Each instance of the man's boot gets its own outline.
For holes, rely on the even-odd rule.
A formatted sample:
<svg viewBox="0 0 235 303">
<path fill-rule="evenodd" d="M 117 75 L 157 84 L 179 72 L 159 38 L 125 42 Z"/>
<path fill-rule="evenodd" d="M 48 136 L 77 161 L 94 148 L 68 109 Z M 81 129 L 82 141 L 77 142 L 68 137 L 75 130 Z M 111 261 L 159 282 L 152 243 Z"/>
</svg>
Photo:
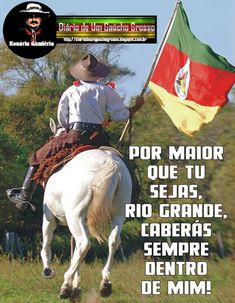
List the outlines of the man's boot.
<svg viewBox="0 0 235 303">
<path fill-rule="evenodd" d="M 12 201 L 19 210 L 24 211 L 30 204 L 32 212 L 36 210 L 36 208 L 31 204 L 31 200 L 36 187 L 36 182 L 32 179 L 37 169 L 37 166 L 29 166 L 28 170 L 26 174 L 25 179 L 23 183 L 22 188 L 15 188 L 6 190 L 7 195 L 10 201 Z"/>
</svg>

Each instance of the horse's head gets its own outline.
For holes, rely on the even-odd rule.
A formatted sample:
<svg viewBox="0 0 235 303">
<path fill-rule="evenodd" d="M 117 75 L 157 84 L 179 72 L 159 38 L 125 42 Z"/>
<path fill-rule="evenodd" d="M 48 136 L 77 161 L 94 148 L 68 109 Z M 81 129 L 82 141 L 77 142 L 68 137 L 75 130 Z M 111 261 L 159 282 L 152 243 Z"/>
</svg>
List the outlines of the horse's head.
<svg viewBox="0 0 235 303">
<path fill-rule="evenodd" d="M 57 126 L 53 118 L 50 118 L 49 122 L 50 128 L 55 137 L 60 135 L 61 133 L 62 132 L 66 130 L 62 127 L 58 126 Z"/>
</svg>

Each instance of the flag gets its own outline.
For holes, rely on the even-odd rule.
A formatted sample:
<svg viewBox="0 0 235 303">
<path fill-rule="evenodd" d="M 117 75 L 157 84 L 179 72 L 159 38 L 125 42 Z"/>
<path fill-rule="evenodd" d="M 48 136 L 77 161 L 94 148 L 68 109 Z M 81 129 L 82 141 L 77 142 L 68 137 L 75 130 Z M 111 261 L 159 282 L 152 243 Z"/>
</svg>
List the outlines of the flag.
<svg viewBox="0 0 235 303">
<path fill-rule="evenodd" d="M 207 45 L 198 40 L 191 31 L 187 16 L 184 10 L 181 1 L 177 7 L 176 13 L 170 26 L 164 42 L 160 51 L 157 61 L 150 79 L 149 85 L 160 104 L 169 116 L 177 128 L 181 131 L 191 136 L 195 133 L 200 130 L 202 126 L 212 121 L 216 114 L 228 101 L 227 95 L 235 81 L 235 67 L 230 64 L 225 58 L 217 54 Z"/>
</svg>

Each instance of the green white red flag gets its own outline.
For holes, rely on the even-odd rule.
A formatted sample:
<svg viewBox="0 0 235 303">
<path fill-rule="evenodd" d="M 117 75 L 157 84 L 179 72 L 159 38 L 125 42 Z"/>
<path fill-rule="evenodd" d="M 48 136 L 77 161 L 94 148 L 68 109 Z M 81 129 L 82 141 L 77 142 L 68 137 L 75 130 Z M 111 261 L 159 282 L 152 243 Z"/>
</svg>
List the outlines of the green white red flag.
<svg viewBox="0 0 235 303">
<path fill-rule="evenodd" d="M 188 135 L 192 135 L 201 129 L 202 126 L 212 121 L 216 114 L 228 101 L 228 93 L 235 81 L 235 67 L 230 64 L 225 58 L 217 54 L 207 45 L 202 43 L 195 37 L 191 31 L 187 16 L 184 10 L 181 1 L 177 5 L 177 9 L 170 26 L 156 63 L 155 67 L 150 79 L 149 85 L 160 104 L 169 116 L 177 128 Z"/>
</svg>

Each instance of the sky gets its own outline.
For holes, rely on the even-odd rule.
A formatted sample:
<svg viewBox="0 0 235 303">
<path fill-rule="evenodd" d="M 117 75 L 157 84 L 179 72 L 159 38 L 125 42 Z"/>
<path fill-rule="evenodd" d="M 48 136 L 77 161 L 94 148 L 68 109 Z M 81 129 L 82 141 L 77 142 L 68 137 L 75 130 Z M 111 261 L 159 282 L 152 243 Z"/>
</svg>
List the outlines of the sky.
<svg viewBox="0 0 235 303">
<path fill-rule="evenodd" d="M 45 4 L 51 8 L 57 15 L 144 15 L 156 15 L 158 19 L 157 32 L 158 38 L 156 44 L 126 44 L 127 48 L 125 52 L 122 53 L 118 59 L 120 65 L 128 67 L 137 74 L 136 76 L 126 79 L 117 84 L 118 93 L 127 98 L 136 95 L 140 93 L 149 73 L 152 62 L 158 48 L 165 29 L 173 11 L 175 0 L 120 0 L 116 1 L 104 0 L 88 0 L 84 1 L 74 0 L 41 0 L 40 2 Z M 235 0 L 182 0 L 183 5 L 190 22 L 191 30 L 198 39 L 211 46 L 215 52 L 225 57 L 231 64 L 235 65 Z M 3 38 L 2 27 L 6 16 L 13 7 L 25 1 L 11 0 L 1 2 L 0 19 L 0 23 L 1 29 L 0 38 Z"/>
</svg>

